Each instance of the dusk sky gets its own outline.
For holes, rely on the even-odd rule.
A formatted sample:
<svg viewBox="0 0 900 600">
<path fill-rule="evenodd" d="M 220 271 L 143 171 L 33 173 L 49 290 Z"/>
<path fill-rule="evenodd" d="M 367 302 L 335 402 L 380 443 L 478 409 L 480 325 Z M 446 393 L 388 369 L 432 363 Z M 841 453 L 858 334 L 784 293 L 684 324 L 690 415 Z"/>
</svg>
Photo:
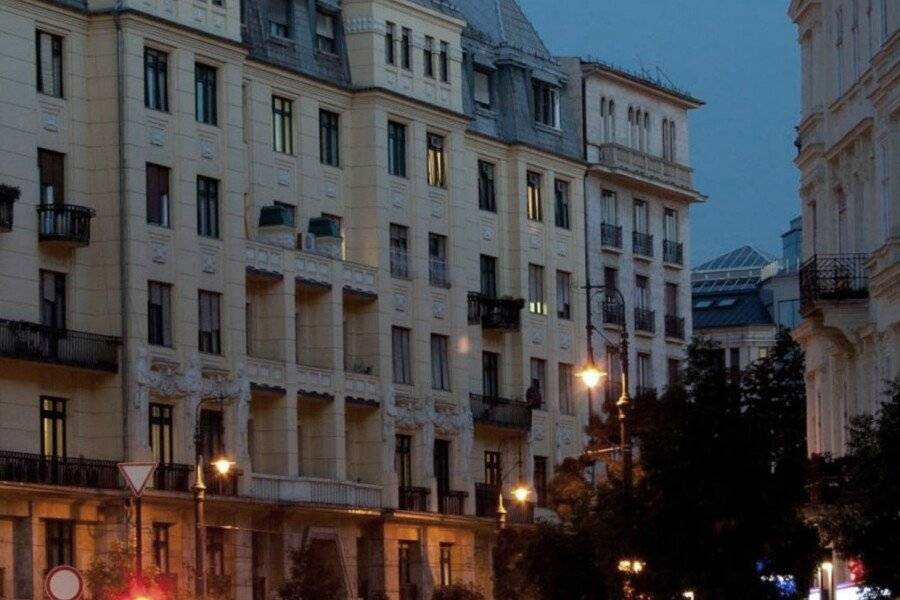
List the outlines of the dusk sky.
<svg viewBox="0 0 900 600">
<path fill-rule="evenodd" d="M 788 0 L 572 0 L 518 0 L 552 53 L 559 55 L 591 55 L 632 71 L 642 67 L 656 74 L 657 65 L 676 85 L 705 101 L 707 105 L 690 113 L 690 150 L 696 188 L 709 197 L 706 203 L 691 207 L 692 265 L 747 243 L 780 255 L 780 235 L 799 212 L 793 140 L 799 113 L 799 60 L 795 28 L 786 15 Z"/>
</svg>

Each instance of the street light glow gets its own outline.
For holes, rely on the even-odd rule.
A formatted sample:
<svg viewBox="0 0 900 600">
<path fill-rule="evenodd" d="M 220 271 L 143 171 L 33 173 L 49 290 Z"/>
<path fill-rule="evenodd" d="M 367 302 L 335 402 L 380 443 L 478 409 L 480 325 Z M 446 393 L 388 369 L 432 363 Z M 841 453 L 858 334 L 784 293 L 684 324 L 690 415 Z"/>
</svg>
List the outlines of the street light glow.
<svg viewBox="0 0 900 600">
<path fill-rule="evenodd" d="M 514 497 L 518 502 L 523 503 L 526 501 L 531 491 L 525 487 L 520 485 L 513 489 L 512 493 Z"/>
<path fill-rule="evenodd" d="M 229 460 L 225 457 L 221 457 L 213 462 L 212 464 L 220 475 L 225 476 L 230 472 L 231 468 L 234 464 L 234 462 Z"/>
<path fill-rule="evenodd" d="M 593 389 L 598 385 L 600 381 L 606 374 L 605 372 L 601 371 L 590 362 L 578 375 L 583 381 L 587 387 Z"/>
<path fill-rule="evenodd" d="M 820 564 L 820 566 L 822 570 L 826 572 L 831 573 L 833 569 L 833 565 L 830 561 L 826 561 Z"/>
</svg>

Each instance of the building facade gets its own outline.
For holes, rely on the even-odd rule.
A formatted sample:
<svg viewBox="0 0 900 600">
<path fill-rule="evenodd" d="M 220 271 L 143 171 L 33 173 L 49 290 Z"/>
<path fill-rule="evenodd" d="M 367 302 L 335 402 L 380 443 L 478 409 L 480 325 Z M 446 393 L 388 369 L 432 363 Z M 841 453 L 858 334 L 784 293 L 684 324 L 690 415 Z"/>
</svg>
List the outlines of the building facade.
<svg viewBox="0 0 900 600">
<path fill-rule="evenodd" d="M 505 494 L 513 523 L 541 513 L 554 464 L 581 451 L 587 392 L 574 375 L 585 355 L 583 176 L 575 94 L 580 84 L 550 55 L 514 0 L 501 0 L 495 13 L 474 0 L 449 4 L 427 0 L 223 0 L 173 1 L 11 0 L 0 8 L 6 83 L 0 95 L 0 187 L 0 273 L 5 284 L 0 303 L 0 596 L 18 599 L 39 597 L 45 569 L 64 563 L 84 568 L 130 534 L 133 516 L 115 463 L 152 460 L 160 465 L 143 503 L 144 564 L 154 564 L 181 593 L 193 590 L 195 531 L 191 490 L 195 457 L 231 456 L 236 469 L 224 479 L 207 467 L 206 568 L 209 589 L 235 599 L 270 598 L 289 574 L 290 550 L 306 543 L 340 567 L 348 597 L 429 598 L 433 588 L 468 581 L 489 592 L 497 497 Z M 508 492 L 520 483 L 533 490 L 526 504 L 515 503 Z"/>
<path fill-rule="evenodd" d="M 900 266 L 900 204 L 897 181 L 900 170 L 900 88 L 896 75 L 900 58 L 900 9 L 895 2 L 859 0 L 792 1 L 788 13 L 797 26 L 802 62 L 802 112 L 798 132 L 796 164 L 800 172 L 800 194 L 803 222 L 802 264 L 800 268 L 801 322 L 793 334 L 806 351 L 807 423 L 809 454 L 842 455 L 846 450 L 848 420 L 855 415 L 876 411 L 888 383 L 900 376 L 900 305 L 897 301 Z M 844 562 L 836 562 L 832 585 L 839 587 L 850 582 Z"/>
<path fill-rule="evenodd" d="M 578 95 L 582 108 L 583 153 L 588 164 L 585 186 L 587 240 L 586 253 L 588 282 L 605 288 L 589 295 L 595 360 L 606 367 L 609 385 L 605 386 L 605 400 L 613 400 L 620 395 L 622 365 L 620 347 L 623 327 L 629 332 L 630 394 L 661 392 L 678 371 L 691 336 L 690 271 L 684 260 L 690 249 L 689 211 L 691 204 L 705 199 L 694 187 L 688 145 L 688 111 L 700 107 L 704 103 L 681 91 L 595 61 L 567 59 L 566 64 L 573 76 L 584 80 Z"/>
</svg>

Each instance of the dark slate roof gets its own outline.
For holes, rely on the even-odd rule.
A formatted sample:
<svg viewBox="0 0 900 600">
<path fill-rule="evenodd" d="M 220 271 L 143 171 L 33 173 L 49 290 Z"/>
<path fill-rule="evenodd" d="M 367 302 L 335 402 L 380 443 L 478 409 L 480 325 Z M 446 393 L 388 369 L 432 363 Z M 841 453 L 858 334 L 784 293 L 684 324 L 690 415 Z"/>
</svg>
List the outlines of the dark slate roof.
<svg viewBox="0 0 900 600">
<path fill-rule="evenodd" d="M 455 7 L 464 15 L 469 27 L 478 32 L 483 40 L 495 45 L 508 47 L 530 56 L 551 62 L 555 62 L 532 24 L 515 0 L 454 0 Z"/>
<path fill-rule="evenodd" d="M 694 293 L 692 297 L 693 306 L 692 311 L 694 329 L 733 327 L 773 324 L 773 321 L 756 288 L 748 290 L 714 293 Z"/>
<path fill-rule="evenodd" d="M 742 247 L 719 256 L 698 266 L 693 268 L 693 272 L 736 269 L 761 268 L 773 261 L 775 257 L 768 253 L 749 246 L 742 246 Z"/>
</svg>

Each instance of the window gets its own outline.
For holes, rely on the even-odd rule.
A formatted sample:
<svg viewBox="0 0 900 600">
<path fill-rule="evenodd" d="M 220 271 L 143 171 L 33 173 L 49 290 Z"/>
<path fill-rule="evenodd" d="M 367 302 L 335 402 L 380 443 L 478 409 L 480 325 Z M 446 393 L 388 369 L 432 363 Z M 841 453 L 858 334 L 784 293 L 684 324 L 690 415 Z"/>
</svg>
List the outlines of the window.
<svg viewBox="0 0 900 600">
<path fill-rule="evenodd" d="M 640 233 L 645 234 L 649 233 L 649 221 L 648 206 L 646 202 L 635 198 L 633 206 L 633 223 L 634 231 Z"/>
<path fill-rule="evenodd" d="M 572 365 L 563 363 L 559 363 L 558 368 L 558 390 L 559 410 L 561 414 L 570 415 L 574 414 L 574 408 L 572 404 L 573 370 Z"/>
<path fill-rule="evenodd" d="M 445 439 L 435 439 L 433 447 L 433 470 L 435 479 L 438 502 L 438 510 L 441 514 L 447 512 L 448 507 L 447 496 L 450 489 L 450 441 Z"/>
<path fill-rule="evenodd" d="M 491 76 L 489 72 L 482 70 L 476 68 L 474 72 L 474 101 L 476 106 L 485 109 L 491 109 L 492 105 L 491 82 Z"/>
<path fill-rule="evenodd" d="M 40 303 L 41 325 L 56 330 L 66 330 L 66 274 L 45 270 L 40 270 Z"/>
<path fill-rule="evenodd" d="M 50 96 L 63 97 L 62 37 L 37 30 L 36 37 L 37 91 Z"/>
<path fill-rule="evenodd" d="M 546 304 L 544 297 L 544 268 L 539 265 L 529 264 L 528 271 L 529 292 L 528 299 L 529 312 L 543 315 L 547 314 Z"/>
<path fill-rule="evenodd" d="M 55 519 L 48 519 L 44 521 L 45 529 L 46 571 L 61 565 L 75 566 L 75 524 L 73 520 Z"/>
<path fill-rule="evenodd" d="M 639 309 L 648 309 L 650 304 L 650 298 L 649 281 L 646 276 L 636 275 L 635 280 L 635 306 Z"/>
<path fill-rule="evenodd" d="M 669 130 L 668 139 L 669 149 L 668 156 L 668 160 L 672 162 L 676 162 L 676 126 L 674 121 L 669 121 L 668 126 Z"/>
<path fill-rule="evenodd" d="M 529 363 L 530 371 L 530 386 L 527 394 L 529 403 L 532 408 L 541 409 L 546 408 L 544 401 L 546 390 L 546 360 L 535 358 L 531 358 Z"/>
<path fill-rule="evenodd" d="M 602 223 L 613 225 L 618 225 L 617 195 L 616 192 L 604 189 L 601 193 L 601 217 Z"/>
<path fill-rule="evenodd" d="M 637 358 L 637 367 L 636 371 L 638 391 L 639 394 L 649 391 L 652 386 L 651 363 L 651 358 L 649 354 L 643 353 L 638 353 Z"/>
<path fill-rule="evenodd" d="M 555 226 L 566 229 L 570 229 L 569 194 L 569 183 L 561 180 L 555 180 Z"/>
<path fill-rule="evenodd" d="M 392 276 L 402 278 L 410 278 L 408 242 L 408 228 L 404 226 L 395 224 L 390 224 L 390 267 Z"/>
<path fill-rule="evenodd" d="M 152 525 L 152 530 L 153 540 L 152 544 L 154 563 L 155 568 L 161 573 L 166 574 L 170 572 L 169 549 L 169 540 L 170 524 L 155 522 Z"/>
<path fill-rule="evenodd" d="M 198 295 L 199 303 L 199 352 L 214 354 L 221 354 L 220 308 L 221 294 L 201 290 Z"/>
<path fill-rule="evenodd" d="M 555 128 L 559 128 L 559 90 L 549 84 L 535 80 L 532 85 L 534 100 L 534 118 L 537 123 Z"/>
<path fill-rule="evenodd" d="M 406 126 L 396 122 L 388 121 L 388 171 L 390 175 L 402 177 L 406 177 Z"/>
<path fill-rule="evenodd" d="M 527 199 L 527 219 L 534 221 L 542 222 L 541 174 L 529 170 L 526 175 Z"/>
<path fill-rule="evenodd" d="M 396 326 L 392 328 L 392 345 L 393 379 L 394 383 L 412 385 L 411 368 L 410 341 L 410 330 L 406 328 Z"/>
<path fill-rule="evenodd" d="M 440 80 L 443 82 L 449 82 L 449 46 L 447 42 L 441 41 L 440 44 L 439 67 Z"/>
<path fill-rule="evenodd" d="M 159 111 L 168 111 L 167 59 L 167 53 L 145 47 L 144 56 L 144 85 L 145 107 Z"/>
<path fill-rule="evenodd" d="M 290 38 L 289 17 L 289 0 L 269 0 L 268 6 L 269 18 L 269 31 L 270 35 L 283 38 Z"/>
<path fill-rule="evenodd" d="M 208 575 L 221 576 L 225 576 L 224 534 L 224 529 L 216 527 L 206 527 L 206 564 Z"/>
<path fill-rule="evenodd" d="M 395 46 L 396 26 L 393 22 L 386 22 L 384 44 L 385 42 L 385 63 L 393 66 L 396 62 Z"/>
<path fill-rule="evenodd" d="M 149 403 L 149 438 L 153 461 L 162 464 L 170 464 L 174 462 L 173 453 L 173 406 L 165 404 Z"/>
<path fill-rule="evenodd" d="M 681 362 L 677 359 L 669 358 L 667 361 L 667 385 L 671 386 L 675 385 L 678 381 L 680 371 L 681 367 Z"/>
<path fill-rule="evenodd" d="M 482 395 L 488 398 L 499 398 L 499 354 L 485 351 L 482 355 L 483 385 Z"/>
<path fill-rule="evenodd" d="M 404 27 L 402 28 L 401 43 L 401 64 L 403 69 L 411 70 L 411 29 Z"/>
<path fill-rule="evenodd" d="M 202 409 L 200 412 L 199 424 L 200 436 L 200 445 L 201 455 L 212 459 L 222 454 L 224 447 L 224 427 L 223 416 L 221 412 L 217 410 L 212 410 Z"/>
<path fill-rule="evenodd" d="M 323 12 L 317 12 L 316 17 L 316 47 L 318 51 L 331 54 L 336 54 L 335 21 L 334 16 Z"/>
<path fill-rule="evenodd" d="M 168 168 L 153 164 L 146 163 L 146 200 L 147 222 L 162 227 L 170 227 L 170 215 L 169 186 L 170 172 Z"/>
<path fill-rule="evenodd" d="M 536 500 L 537 506 L 543 507 L 547 505 L 547 458 L 542 456 L 534 456 L 533 462 L 534 468 L 534 483 Z"/>
<path fill-rule="evenodd" d="M 398 571 L 399 587 L 406 590 L 415 589 L 414 584 L 413 566 L 417 545 L 414 541 L 398 541 Z M 403 596 L 409 595 L 409 597 L 414 597 L 408 592 Z"/>
<path fill-rule="evenodd" d="M 484 456 L 484 465 L 485 469 L 484 482 L 489 485 L 496 486 L 502 485 L 502 456 L 500 452 L 496 451 L 485 451 Z"/>
<path fill-rule="evenodd" d="M 497 260 L 495 257 L 481 254 L 480 257 L 480 290 L 482 295 L 489 298 L 493 298 L 497 297 L 497 270 L 496 266 Z"/>
<path fill-rule="evenodd" d="M 556 271 L 556 306 L 558 318 L 565 319 L 571 319 L 571 277 L 570 273 L 562 271 Z"/>
<path fill-rule="evenodd" d="M 431 233 L 429 235 L 429 280 L 431 285 L 441 287 L 449 287 L 449 267 L 447 257 L 447 236 Z"/>
<path fill-rule="evenodd" d="M 408 488 L 412 486 L 412 464 L 411 455 L 412 439 L 410 435 L 398 434 L 395 438 L 395 471 L 397 475 L 399 487 L 404 488 Z"/>
<path fill-rule="evenodd" d="M 66 400 L 61 398 L 43 397 L 40 399 L 41 439 L 41 455 L 47 459 L 65 459 L 67 454 L 66 442 L 67 438 L 66 425 Z"/>
<path fill-rule="evenodd" d="M 197 177 L 197 231 L 200 236 L 215 238 L 219 238 L 218 205 L 218 180 L 201 176 Z"/>
<path fill-rule="evenodd" d="M 444 145 L 444 137 L 436 134 L 427 134 L 427 178 L 429 186 L 438 187 L 446 187 L 446 161 Z"/>
<path fill-rule="evenodd" d="M 148 285 L 148 344 L 171 347 L 172 341 L 171 298 L 171 285 L 150 281 Z"/>
<path fill-rule="evenodd" d="M 491 212 L 496 212 L 495 168 L 495 164 L 480 160 L 478 162 L 478 179 L 479 209 Z"/>
<path fill-rule="evenodd" d="M 339 115 L 330 111 L 320 110 L 320 161 L 324 164 L 330 165 L 336 167 L 340 166 L 339 135 Z"/>
<path fill-rule="evenodd" d="M 429 78 L 434 78 L 434 62 L 433 58 L 434 52 L 434 39 L 429 36 L 425 36 L 423 53 L 424 75 Z"/>
<path fill-rule="evenodd" d="M 449 341 L 448 337 L 443 335 L 432 334 L 431 339 L 431 359 L 432 381 L 432 389 L 450 391 L 450 383 L 449 352 L 448 354 Z"/>
<path fill-rule="evenodd" d="M 291 100 L 276 96 L 272 96 L 273 139 L 273 149 L 277 152 L 289 154 L 293 154 L 292 102 Z"/>
<path fill-rule="evenodd" d="M 666 208 L 664 210 L 664 237 L 666 241 L 677 242 L 678 240 L 678 228 L 677 213 L 674 209 Z"/>
<path fill-rule="evenodd" d="M 196 120 L 201 123 L 212 125 L 217 125 L 217 72 L 215 68 L 201 64 L 195 64 L 195 110 Z"/>
<path fill-rule="evenodd" d="M 440 586 L 444 587 L 452 585 L 453 581 L 452 572 L 452 553 L 453 543 L 441 542 L 439 546 L 440 576 Z"/>
<path fill-rule="evenodd" d="M 65 203 L 65 155 L 60 153 L 42 149 L 38 149 L 38 157 L 40 205 L 60 205 Z"/>
</svg>

